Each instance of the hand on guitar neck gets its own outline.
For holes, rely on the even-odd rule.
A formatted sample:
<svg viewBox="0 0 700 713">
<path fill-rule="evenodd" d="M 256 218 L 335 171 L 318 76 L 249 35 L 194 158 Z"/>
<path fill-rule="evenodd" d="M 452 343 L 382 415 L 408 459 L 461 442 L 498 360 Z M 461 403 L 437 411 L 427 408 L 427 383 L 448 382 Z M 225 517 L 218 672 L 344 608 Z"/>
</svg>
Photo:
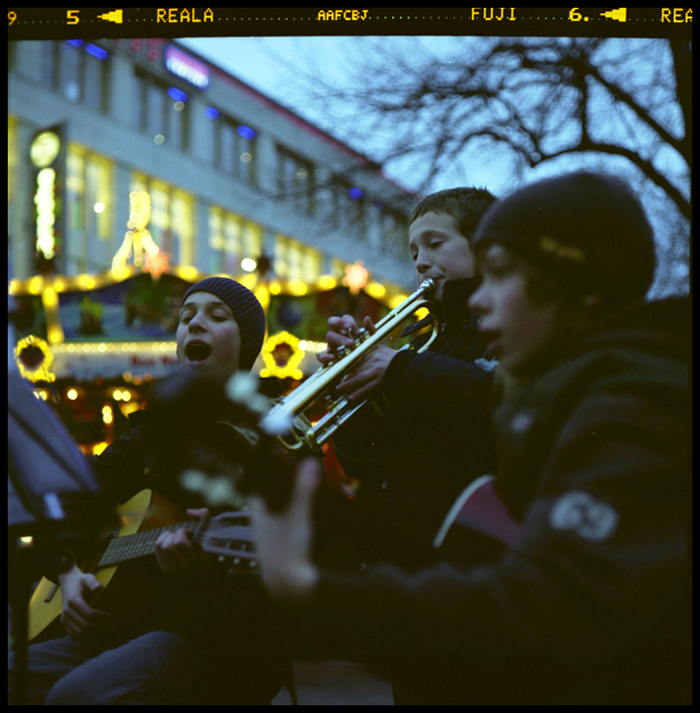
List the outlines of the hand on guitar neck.
<svg viewBox="0 0 700 713">
<path fill-rule="evenodd" d="M 67 633 L 74 638 L 90 636 L 98 636 L 115 630 L 115 619 L 112 614 L 92 607 L 92 603 L 105 586 L 91 573 L 85 573 L 75 563 L 72 568 L 58 576 L 62 594 L 62 609 L 60 620 Z M 162 572 L 187 572 L 204 558 L 203 550 L 192 540 L 194 528 L 185 527 L 172 531 L 163 531 L 155 544 L 155 557 Z M 187 510 L 187 516 L 202 518 L 210 516 L 207 508 Z"/>
<path fill-rule="evenodd" d="M 162 532 L 155 545 L 155 555 L 161 571 L 168 573 L 182 573 L 188 571 L 202 561 L 205 556 L 201 548 L 192 539 L 195 528 L 187 527 L 171 531 Z M 199 509 L 188 509 L 186 514 L 190 517 L 204 518 L 209 516 L 209 511 L 205 508 Z"/>
</svg>

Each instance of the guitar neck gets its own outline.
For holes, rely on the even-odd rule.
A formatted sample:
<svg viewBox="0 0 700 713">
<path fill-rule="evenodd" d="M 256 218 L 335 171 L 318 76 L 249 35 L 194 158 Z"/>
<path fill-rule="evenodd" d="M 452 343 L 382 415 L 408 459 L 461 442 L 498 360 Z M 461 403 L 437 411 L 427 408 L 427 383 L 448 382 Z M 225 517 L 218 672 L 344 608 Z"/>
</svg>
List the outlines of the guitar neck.
<svg viewBox="0 0 700 713">
<path fill-rule="evenodd" d="M 97 567 L 111 566 L 153 554 L 157 540 L 163 532 L 173 531 L 185 527 L 196 527 L 199 523 L 195 521 L 178 523 L 156 529 L 149 530 L 111 539 L 99 562 Z"/>
</svg>

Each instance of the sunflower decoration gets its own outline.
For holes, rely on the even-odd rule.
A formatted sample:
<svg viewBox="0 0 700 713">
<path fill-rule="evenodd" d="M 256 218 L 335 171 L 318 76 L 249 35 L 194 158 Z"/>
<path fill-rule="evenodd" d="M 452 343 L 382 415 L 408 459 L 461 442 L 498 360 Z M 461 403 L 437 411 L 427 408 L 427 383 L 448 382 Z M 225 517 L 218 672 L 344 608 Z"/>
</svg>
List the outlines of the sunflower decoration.
<svg viewBox="0 0 700 713">
<path fill-rule="evenodd" d="M 49 368 L 53 360 L 54 356 L 48 343 L 36 336 L 31 335 L 19 341 L 14 351 L 15 360 L 22 376 L 33 382 L 44 381 L 50 382 L 55 380 L 55 375 L 50 372 Z"/>
<path fill-rule="evenodd" d="M 300 380 L 303 376 L 299 366 L 305 355 L 305 351 L 300 346 L 300 340 L 292 334 L 283 331 L 267 339 L 262 349 L 261 353 L 265 366 L 260 373 L 261 377 L 275 376 L 282 379 L 289 377 Z"/>
</svg>

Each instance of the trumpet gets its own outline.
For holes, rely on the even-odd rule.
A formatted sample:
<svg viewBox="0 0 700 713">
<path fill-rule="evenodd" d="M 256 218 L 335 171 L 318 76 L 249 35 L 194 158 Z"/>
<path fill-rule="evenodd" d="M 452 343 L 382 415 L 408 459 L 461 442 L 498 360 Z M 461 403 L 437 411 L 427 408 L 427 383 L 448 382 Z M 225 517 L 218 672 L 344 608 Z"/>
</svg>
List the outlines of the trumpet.
<svg viewBox="0 0 700 713">
<path fill-rule="evenodd" d="M 331 392 L 344 376 L 363 360 L 374 348 L 412 313 L 429 303 L 429 297 L 435 289 L 435 283 L 431 278 L 422 281 L 418 289 L 377 323 L 375 333 L 371 334 L 362 326 L 352 346 L 338 348 L 335 361 L 321 367 L 300 386 L 282 399 L 274 406 L 263 420 L 281 417 L 291 419 L 302 416 L 305 410 L 319 399 L 327 396 L 329 400 L 327 413 L 313 426 L 305 419 L 295 420 L 296 427 L 289 436 L 280 436 L 281 445 L 290 450 L 296 450 L 305 446 L 312 450 L 318 449 L 329 440 L 338 428 L 366 403 L 368 399 L 352 405 L 345 396 L 333 400 Z M 433 317 L 433 332 L 428 341 L 419 351 L 426 350 L 439 334 L 438 324 Z M 306 423 L 303 429 L 299 427 L 300 420 Z"/>
</svg>

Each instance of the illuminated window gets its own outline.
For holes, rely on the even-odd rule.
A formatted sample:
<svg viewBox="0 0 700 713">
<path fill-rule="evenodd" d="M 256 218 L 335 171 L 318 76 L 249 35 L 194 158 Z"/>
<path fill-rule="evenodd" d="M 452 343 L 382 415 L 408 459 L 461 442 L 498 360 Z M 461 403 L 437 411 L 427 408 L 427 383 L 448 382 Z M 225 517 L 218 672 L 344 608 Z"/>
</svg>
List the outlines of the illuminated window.
<svg viewBox="0 0 700 713">
<path fill-rule="evenodd" d="M 232 275 L 237 275 L 242 272 L 241 261 L 246 258 L 257 259 L 262 252 L 262 227 L 240 216 L 226 212 L 217 207 L 211 207 L 209 218 L 209 245 L 215 253 L 211 258 L 209 268 L 210 272 L 221 272 Z"/>
<path fill-rule="evenodd" d="M 12 116 L 8 116 L 8 201 L 12 200 L 15 178 L 15 173 L 17 162 L 17 153 L 16 149 L 17 135 L 17 119 Z"/>
<path fill-rule="evenodd" d="M 83 231 L 85 226 L 85 156 L 86 150 L 81 146 L 74 144 L 69 144 L 67 156 L 67 177 L 66 181 L 67 201 L 67 231 Z"/>
<path fill-rule="evenodd" d="M 242 229 L 242 258 L 258 258 L 262 252 L 262 228 L 258 225 L 244 220 L 241 225 Z"/>
<path fill-rule="evenodd" d="M 226 173 L 252 184 L 256 182 L 257 149 L 256 142 L 257 132 L 252 128 L 222 114 L 212 107 L 208 107 L 205 111 L 206 116 L 215 122 L 214 161 L 215 166 Z"/>
<path fill-rule="evenodd" d="M 173 244 L 171 253 L 175 256 L 179 256 L 178 263 L 182 265 L 195 265 L 194 214 L 194 201 L 193 197 L 179 190 L 174 190 L 172 196 L 172 223 L 173 228 L 171 232 Z"/>
<path fill-rule="evenodd" d="M 278 235 L 275 240 L 275 257 L 274 270 L 278 276 L 293 280 L 300 280 L 307 283 L 313 281 L 321 274 L 322 254 L 318 251 L 286 237 Z"/>
<path fill-rule="evenodd" d="M 224 216 L 223 228 L 224 232 L 223 255 L 223 263 L 224 271 L 228 274 L 236 274 L 240 272 L 240 263 L 243 258 L 243 253 L 241 239 L 242 228 L 240 216 L 226 213 Z"/>
<path fill-rule="evenodd" d="M 88 153 L 86 159 L 86 179 L 85 183 L 86 191 L 86 203 L 88 228 L 91 234 L 94 228 L 94 232 L 99 240 L 105 241 L 112 239 L 112 189 L 113 165 L 111 161 L 95 154 Z"/>
<path fill-rule="evenodd" d="M 83 272 L 99 266 L 88 264 L 88 255 L 96 252 L 90 248 L 93 241 L 101 241 L 106 244 L 103 256 L 105 260 L 111 259 L 110 252 L 114 238 L 112 227 L 113 213 L 113 180 L 114 165 L 112 161 L 89 151 L 79 144 L 69 143 L 66 162 L 66 227 L 73 256 L 77 261 L 78 271 Z"/>
<path fill-rule="evenodd" d="M 301 212 L 311 215 L 315 210 L 314 196 L 315 192 L 315 184 L 314 165 L 294 154 L 278 144 L 277 148 L 278 160 L 278 188 L 280 195 L 287 199 Z"/>
<path fill-rule="evenodd" d="M 170 254 L 170 264 L 175 265 L 194 265 L 196 260 L 195 213 L 195 202 L 192 196 L 161 181 L 148 178 L 142 174 L 135 172 L 132 174 L 130 192 L 147 191 L 150 201 L 150 215 L 147 227 L 155 243 L 162 251 Z"/>
<path fill-rule="evenodd" d="M 210 253 L 208 269 L 208 273 L 215 273 L 224 272 L 223 259 L 224 244 L 223 231 L 223 210 L 213 206 L 209 210 L 209 219 L 208 223 L 209 233 L 209 241 Z"/>
<path fill-rule="evenodd" d="M 170 186 L 157 180 L 151 179 L 147 191 L 150 197 L 151 205 L 151 211 L 149 229 L 154 240 L 161 250 L 170 254 L 172 264 L 176 265 L 180 263 L 173 251 L 173 241 L 170 229 L 171 225 L 170 216 Z"/>
</svg>

